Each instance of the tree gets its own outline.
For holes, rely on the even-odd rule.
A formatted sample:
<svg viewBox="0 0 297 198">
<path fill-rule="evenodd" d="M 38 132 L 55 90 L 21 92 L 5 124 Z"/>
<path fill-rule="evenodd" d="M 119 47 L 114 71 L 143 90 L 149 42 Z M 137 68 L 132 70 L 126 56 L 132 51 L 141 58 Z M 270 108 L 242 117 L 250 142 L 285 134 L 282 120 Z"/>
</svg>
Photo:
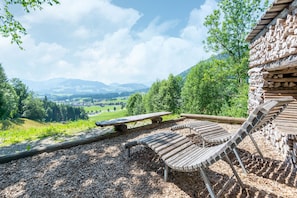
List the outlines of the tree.
<svg viewBox="0 0 297 198">
<path fill-rule="evenodd" d="M 26 118 L 34 120 L 43 121 L 46 117 L 46 111 L 43 106 L 43 102 L 41 99 L 33 97 L 33 93 L 30 93 L 26 100 L 24 102 L 24 112 L 22 116 Z"/>
<path fill-rule="evenodd" d="M 224 104 L 222 108 L 221 115 L 225 116 L 240 117 L 247 117 L 248 115 L 248 103 L 247 105 L 248 97 L 248 84 L 244 84 L 240 87 L 238 87 L 239 93 L 234 97 L 230 98 L 230 103 L 228 104 L 229 103 Z"/>
<path fill-rule="evenodd" d="M 167 80 L 158 81 L 154 82 L 148 92 L 144 97 L 144 105 L 147 113 L 148 112 L 169 111 L 174 112 L 172 113 L 177 113 L 180 111 L 181 99 L 181 89 L 183 81 L 181 76 L 176 76 L 176 77 L 171 74 L 170 74 Z"/>
<path fill-rule="evenodd" d="M 18 97 L 18 102 L 17 107 L 18 105 L 18 112 L 17 110 L 18 116 L 21 116 L 23 113 L 24 112 L 23 107 L 25 99 L 29 96 L 29 93 L 28 88 L 21 80 L 17 78 L 14 78 L 10 81 Z"/>
<path fill-rule="evenodd" d="M 179 76 L 175 77 L 171 74 L 170 74 L 167 80 L 162 81 L 159 91 L 158 96 L 159 94 L 159 99 L 158 103 L 162 105 L 161 106 L 159 110 L 170 111 L 174 113 L 178 113 L 180 110 L 181 96 L 182 78 Z"/>
<path fill-rule="evenodd" d="M 158 111 L 159 108 L 158 107 L 160 102 L 159 95 L 159 90 L 161 85 L 161 81 L 158 80 L 152 84 L 148 92 L 147 93 L 144 97 L 144 105 L 147 113 L 148 112 L 154 112 Z"/>
<path fill-rule="evenodd" d="M 141 94 L 140 93 L 136 93 L 132 95 L 128 98 L 128 99 L 126 107 L 127 109 L 128 115 L 136 115 L 145 113 L 145 110 L 143 102 L 143 98 Z"/>
<path fill-rule="evenodd" d="M 221 62 L 228 72 L 229 75 L 225 75 L 228 79 L 229 83 L 225 88 L 229 89 L 224 94 L 228 93 L 225 98 L 225 104 L 220 103 L 220 110 L 216 113 L 227 114 L 231 116 L 246 116 L 246 107 L 243 106 L 247 104 L 245 100 L 248 97 L 241 93 L 247 93 L 248 88 L 247 84 L 248 74 L 247 76 L 248 64 L 248 43 L 244 40 L 255 24 L 259 17 L 267 7 L 269 0 L 222 0 L 218 2 L 218 9 L 214 10 L 212 14 L 208 15 L 205 19 L 204 24 L 208 31 L 208 36 L 204 43 L 206 49 L 218 53 L 225 54 L 228 56 Z M 237 111 L 235 111 L 239 107 L 243 108 Z M 218 89 L 220 87 L 220 83 L 217 86 Z M 218 78 L 218 82 L 220 82 Z"/>
<path fill-rule="evenodd" d="M 3 68 L 1 64 L 0 65 L 0 120 L 4 120 L 8 118 L 13 118 L 15 114 L 17 111 L 17 96 L 13 88 L 9 83 L 6 76 Z"/>
<path fill-rule="evenodd" d="M 218 4 L 219 9 L 214 10 L 212 14 L 208 15 L 205 19 L 204 25 L 208 28 L 208 33 L 209 35 L 205 43 L 206 44 L 206 48 L 215 52 L 219 51 L 220 52 L 226 53 L 230 56 L 235 60 L 240 61 L 248 49 L 248 45 L 245 40 L 247 35 L 255 24 L 259 17 L 267 7 L 269 1 L 265 0 L 263 7 L 262 4 L 262 0 L 220 0 Z"/>
<path fill-rule="evenodd" d="M 214 60 L 202 61 L 192 68 L 187 77 L 183 86 L 181 95 L 182 101 L 182 111 L 188 113 L 211 114 L 215 115 L 219 114 L 223 105 L 229 102 L 229 98 L 233 91 L 231 82 L 233 81 L 232 76 L 229 76 L 228 69 L 226 66 L 225 61 L 213 59 Z"/>
<path fill-rule="evenodd" d="M 50 5 L 59 4 L 59 0 L 4 0 L 3 4 L 0 5 L 0 34 L 5 37 L 10 37 L 12 43 L 16 43 L 22 50 L 21 43 L 22 45 L 21 36 L 26 34 L 26 30 L 23 26 L 19 21 L 15 19 L 14 15 L 11 11 L 12 7 L 15 6 L 21 6 L 24 10 L 25 12 L 29 13 L 33 10 L 42 9 L 42 4 L 48 4 Z"/>
<path fill-rule="evenodd" d="M 262 1 L 264 0 L 222 0 L 218 2 L 218 9 L 214 10 L 212 14 L 208 15 L 205 19 L 204 24 L 207 29 L 208 27 L 208 36 L 205 42 L 205 48 L 210 51 L 228 54 L 231 59 L 234 70 L 235 76 L 239 82 L 243 82 L 247 77 L 247 64 L 241 64 L 242 60 L 248 56 L 248 44 L 245 40 L 247 35 L 255 24 L 259 17 L 267 7 L 268 3 L 268 0 Z"/>
</svg>

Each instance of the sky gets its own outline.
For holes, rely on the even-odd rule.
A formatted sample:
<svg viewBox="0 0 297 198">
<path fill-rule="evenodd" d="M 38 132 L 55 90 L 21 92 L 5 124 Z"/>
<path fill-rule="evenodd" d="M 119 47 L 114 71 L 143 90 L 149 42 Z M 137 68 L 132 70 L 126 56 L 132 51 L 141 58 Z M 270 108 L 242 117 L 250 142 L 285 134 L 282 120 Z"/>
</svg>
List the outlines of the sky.
<svg viewBox="0 0 297 198">
<path fill-rule="evenodd" d="M 205 51 L 203 43 L 207 36 L 207 29 L 203 26 L 204 18 L 214 10 L 217 4 L 215 0 L 187 0 L 183 1 L 161 0 L 69 0 L 60 0 L 60 5 L 49 6 L 44 5 L 42 10 L 29 13 L 21 12 L 20 8 L 14 8 L 16 17 L 27 28 L 27 35 L 22 37 L 23 42 L 22 47 L 26 50 L 20 50 L 16 44 L 11 44 L 10 39 L 0 37 L 0 62 L 8 78 L 17 78 L 38 81 L 56 78 L 67 78 L 98 81 L 108 84 L 115 83 L 140 83 L 149 85 L 157 80 L 167 79 L 170 74 L 176 75 L 191 67 L 200 61 L 208 58 L 212 55 Z"/>
</svg>

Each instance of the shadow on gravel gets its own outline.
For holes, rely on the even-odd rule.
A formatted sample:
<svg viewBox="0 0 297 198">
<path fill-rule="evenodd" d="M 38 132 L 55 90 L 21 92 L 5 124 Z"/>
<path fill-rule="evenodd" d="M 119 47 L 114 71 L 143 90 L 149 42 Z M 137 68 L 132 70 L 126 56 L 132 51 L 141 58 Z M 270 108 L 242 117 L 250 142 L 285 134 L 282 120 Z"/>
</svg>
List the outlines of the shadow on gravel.
<svg viewBox="0 0 297 198">
<path fill-rule="evenodd" d="M 246 168 L 249 173 L 252 173 L 260 177 L 261 177 L 275 181 L 281 184 L 284 184 L 291 187 L 297 187 L 297 168 L 294 168 L 294 167 L 290 162 L 286 161 L 275 160 L 267 157 L 263 159 L 258 155 L 251 154 L 251 153 L 245 150 L 241 149 L 239 149 L 240 155 L 243 162 L 244 163 Z M 239 163 L 235 164 L 239 167 Z M 236 161 L 237 163 L 237 160 L 233 160 Z"/>
<path fill-rule="evenodd" d="M 179 188 L 191 197 L 193 198 L 208 197 L 209 194 L 205 186 L 204 182 L 200 176 L 199 172 L 185 173 L 187 172 L 179 172 L 170 170 L 169 174 L 169 178 L 168 182 L 173 183 Z M 164 163 L 157 157 L 153 151 L 147 148 L 144 148 L 141 150 L 133 153 L 130 160 L 136 163 L 139 169 L 142 169 L 146 172 L 150 172 L 154 171 L 158 174 L 160 179 L 163 179 L 163 171 Z M 258 189 L 252 186 L 245 185 L 245 190 L 243 190 L 234 178 L 226 189 L 221 195 L 221 197 L 240 197 L 244 198 L 249 197 L 253 198 L 256 197 L 267 197 L 276 198 L 279 196 L 277 194 L 266 192 L 260 189 Z M 222 174 L 208 169 L 206 171 L 215 192 L 217 193 L 229 179 L 229 175 Z"/>
</svg>

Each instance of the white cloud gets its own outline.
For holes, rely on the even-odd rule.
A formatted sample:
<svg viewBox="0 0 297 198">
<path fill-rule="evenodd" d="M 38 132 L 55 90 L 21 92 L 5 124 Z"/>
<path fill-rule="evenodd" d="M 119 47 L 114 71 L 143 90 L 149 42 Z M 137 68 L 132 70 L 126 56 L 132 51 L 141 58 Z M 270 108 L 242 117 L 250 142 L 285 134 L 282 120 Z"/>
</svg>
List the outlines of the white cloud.
<svg viewBox="0 0 297 198">
<path fill-rule="evenodd" d="M 90 14 L 93 19 L 97 17 L 99 21 L 107 21 L 112 24 L 124 26 L 131 26 L 141 17 L 139 13 L 135 10 L 131 9 L 125 9 L 112 5 L 109 0 L 83 0 L 85 1 L 77 0 L 61 0 L 60 4 L 52 6 L 46 5 L 44 7 L 41 11 L 37 11 L 24 16 L 23 19 L 24 22 L 30 24 L 41 23 L 53 21 L 57 21 L 77 24 L 82 20 L 87 19 L 91 19 Z"/>
<path fill-rule="evenodd" d="M 206 39 L 206 31 L 202 24 L 205 16 L 209 14 L 216 5 L 215 0 L 207 0 L 199 9 L 193 9 L 189 16 L 188 24 L 182 29 L 180 34 L 174 37 L 166 34 L 169 29 L 175 25 L 175 21 L 168 21 L 160 23 L 156 17 L 147 27 L 139 31 L 133 29 L 134 25 L 140 22 L 142 14 L 135 10 L 117 7 L 108 0 L 89 0 L 85 1 L 61 0 L 61 5 L 52 7 L 46 7 L 41 11 L 23 17 L 30 26 L 29 34 L 23 38 L 25 51 L 21 51 L 14 45 L 10 45 L 7 39 L 0 39 L 0 59 L 3 63 L 8 76 L 36 80 L 47 79 L 57 77 L 76 78 L 101 81 L 107 83 L 126 83 L 130 82 L 151 83 L 158 79 L 166 79 L 170 73 L 175 75 L 189 68 L 199 61 L 209 57 L 203 48 L 202 40 Z M 59 24 L 68 28 L 59 33 L 57 38 L 50 37 L 52 32 L 42 32 L 55 42 L 33 38 L 35 28 L 47 24 L 49 20 L 54 24 Z"/>
<path fill-rule="evenodd" d="M 192 10 L 187 27 L 182 31 L 181 36 L 182 38 L 196 42 L 202 44 L 202 42 L 206 37 L 207 33 L 207 29 L 204 27 L 203 23 L 205 19 L 205 17 L 212 13 L 213 10 L 217 8 L 217 4 L 215 0 L 206 0 L 204 4 L 198 9 L 196 8 Z"/>
<path fill-rule="evenodd" d="M 140 38 L 146 40 L 148 38 L 150 38 L 157 35 L 161 35 L 163 34 L 172 27 L 176 25 L 176 22 L 174 21 L 169 21 L 159 24 L 159 18 L 157 17 L 153 19 L 145 29 L 137 34 Z"/>
<path fill-rule="evenodd" d="M 80 39 L 85 39 L 91 36 L 91 32 L 85 27 L 83 26 L 81 26 L 73 32 L 73 36 Z"/>
</svg>

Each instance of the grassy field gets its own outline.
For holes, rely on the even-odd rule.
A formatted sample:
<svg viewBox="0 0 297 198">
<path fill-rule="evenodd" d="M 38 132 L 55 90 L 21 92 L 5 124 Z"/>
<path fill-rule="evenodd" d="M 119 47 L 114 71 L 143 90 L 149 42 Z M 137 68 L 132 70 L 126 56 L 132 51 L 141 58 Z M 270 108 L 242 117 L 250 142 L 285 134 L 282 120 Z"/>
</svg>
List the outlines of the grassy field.
<svg viewBox="0 0 297 198">
<path fill-rule="evenodd" d="M 89 114 L 95 114 L 99 112 L 114 111 L 122 110 L 123 106 L 122 108 L 121 102 L 122 104 L 126 104 L 128 99 L 126 98 L 128 97 L 120 97 L 112 99 L 108 99 L 97 101 L 95 101 L 92 106 L 88 106 L 84 107 L 85 111 Z"/>
<path fill-rule="evenodd" d="M 57 139 L 62 136 L 70 136 L 76 133 L 87 130 L 95 128 L 95 122 L 98 121 L 107 120 L 120 117 L 126 116 L 126 110 L 110 112 L 105 112 L 91 117 L 87 120 L 81 120 L 72 122 L 62 123 L 46 123 L 38 122 L 26 119 L 19 119 L 12 122 L 7 123 L 7 121 L 0 123 L 0 128 L 3 128 L 0 131 L 0 146 L 5 146 L 26 141 L 29 141 L 41 139 L 48 137 L 53 137 Z M 7 129 L 4 129 L 4 124 Z"/>
<path fill-rule="evenodd" d="M 110 110 L 110 111 L 114 111 L 114 109 L 115 107 L 117 111 L 120 110 L 121 110 L 121 105 L 106 105 L 102 107 L 103 106 L 93 105 L 95 106 L 90 106 L 84 107 L 85 111 L 88 113 L 100 112 L 104 112 Z"/>
<path fill-rule="evenodd" d="M 28 141 L 32 141 L 41 139 L 49 137 L 52 137 L 57 140 L 61 137 L 66 136 L 70 136 L 77 133 L 95 128 L 95 122 L 98 121 L 107 120 L 126 116 L 126 110 L 118 110 L 120 111 L 109 112 L 105 112 L 91 117 L 87 120 L 81 120 L 73 122 L 63 123 L 46 123 L 38 122 L 26 119 L 19 119 L 12 122 L 7 123 L 8 121 L 0 123 L 0 128 L 8 128 L 0 130 L 0 147 L 23 142 Z M 178 117 L 178 115 L 170 115 L 164 116 L 164 120 L 170 120 Z"/>
</svg>

